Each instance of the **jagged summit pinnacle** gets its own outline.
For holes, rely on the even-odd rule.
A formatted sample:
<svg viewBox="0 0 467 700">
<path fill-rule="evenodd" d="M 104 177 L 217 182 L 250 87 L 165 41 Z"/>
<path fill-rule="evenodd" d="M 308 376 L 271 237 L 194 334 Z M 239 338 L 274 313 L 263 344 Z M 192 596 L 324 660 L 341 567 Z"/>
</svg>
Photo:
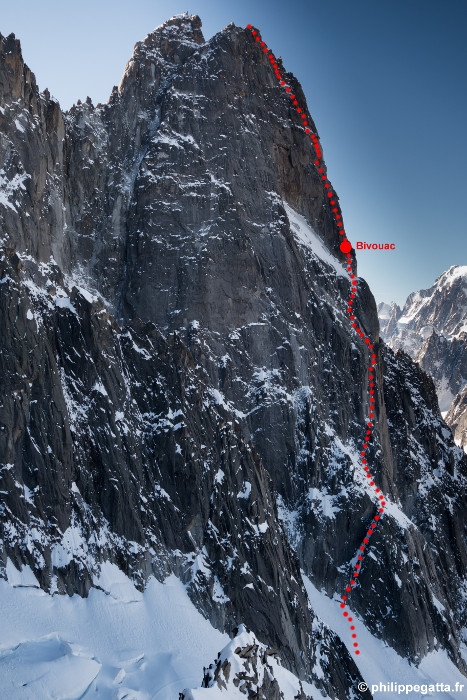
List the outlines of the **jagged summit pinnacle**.
<svg viewBox="0 0 467 700">
<path fill-rule="evenodd" d="M 6 69 L 0 77 L 0 86 L 1 102 L 2 106 L 8 104 L 12 101 L 23 99 L 29 101 L 37 100 L 38 92 L 35 76 L 24 62 L 22 52 L 20 40 L 12 32 L 7 36 L 3 36 L 0 32 L 0 62 L 4 64 Z"/>
<path fill-rule="evenodd" d="M 0 33 L 0 42 L 2 49 L 5 53 L 11 53 L 15 50 L 20 49 L 20 40 L 16 38 L 15 34 L 12 32 L 7 36 Z"/>
<path fill-rule="evenodd" d="M 132 55 L 126 66 L 118 91 L 120 95 L 130 86 L 133 91 L 136 83 L 143 86 L 154 85 L 156 74 L 161 72 L 154 66 L 158 65 L 164 71 L 164 66 L 173 64 L 181 66 L 194 51 L 205 42 L 201 29 L 202 24 L 199 15 L 185 15 L 175 15 L 157 27 L 141 41 L 137 42 Z"/>
<path fill-rule="evenodd" d="M 179 14 L 176 14 L 156 27 L 155 32 L 159 29 L 163 29 L 170 26 L 176 26 L 186 31 L 190 31 L 190 29 L 198 29 L 202 26 L 202 22 L 200 17 L 196 14 L 191 15 L 187 12 Z"/>
<path fill-rule="evenodd" d="M 184 41 L 189 40 L 197 44 L 204 44 L 204 37 L 201 30 L 202 23 L 201 18 L 197 15 L 190 15 L 186 14 L 178 14 L 165 21 L 146 36 L 144 40 L 136 45 L 143 44 L 151 43 L 155 40 L 160 40 L 165 39 L 179 41 Z"/>
</svg>

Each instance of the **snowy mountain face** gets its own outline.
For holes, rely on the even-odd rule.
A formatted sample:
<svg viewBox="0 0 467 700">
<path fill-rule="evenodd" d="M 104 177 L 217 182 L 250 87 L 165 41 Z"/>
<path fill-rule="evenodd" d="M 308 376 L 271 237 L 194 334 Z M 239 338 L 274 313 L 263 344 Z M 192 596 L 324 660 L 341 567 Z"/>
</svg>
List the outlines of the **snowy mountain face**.
<svg viewBox="0 0 467 700">
<path fill-rule="evenodd" d="M 324 601 L 339 600 L 377 504 L 359 464 L 368 406 L 368 347 L 354 335 L 345 309 L 350 287 L 337 230 L 303 126 L 250 33 L 232 25 L 204 43 L 199 17 L 177 16 L 137 43 L 121 82 L 105 105 L 79 104 L 64 114 L 47 91 L 41 94 L 13 36 L 0 39 L 0 230 L 2 238 L 0 292 L 2 404 L 0 408 L 1 576 L 9 581 L 5 594 L 23 600 L 22 572 L 31 570 L 34 591 L 52 602 L 76 593 L 90 600 L 115 590 L 103 577 L 110 566 L 146 596 L 175 580 L 186 588 L 191 604 L 179 594 L 174 603 L 192 611 L 178 654 L 198 645 L 196 608 L 210 624 L 197 683 L 178 666 L 155 697 L 235 697 L 233 689 L 268 697 L 365 697 L 356 687 L 368 671 L 355 656 L 350 635 L 323 619 Z M 439 654 L 448 669 L 466 673 L 462 631 L 465 626 L 465 493 L 467 462 L 440 416 L 433 384 L 406 354 L 396 354 L 378 339 L 377 305 L 362 279 L 353 306 L 361 328 L 376 340 L 376 428 L 366 454 L 388 504 L 352 593 L 352 612 L 371 640 L 419 668 L 430 655 Z M 148 669 L 164 668 L 162 659 L 138 665 L 134 639 L 118 659 L 96 639 L 93 650 L 62 646 L 73 641 L 59 634 L 43 647 L 51 658 L 86 657 L 88 686 L 74 689 L 78 698 L 125 683 L 142 698 L 150 697 Z M 9 606 L 11 635 L 0 646 L 17 655 L 13 603 Z M 32 640 L 51 624 L 45 601 Z M 299 83 L 287 75 L 300 104 L 307 105 Z M 149 630 L 143 644 L 156 644 Z M 311 586 L 322 595 L 311 602 Z"/>
<path fill-rule="evenodd" d="M 465 427 L 467 419 L 460 407 L 466 404 L 460 398 L 467 384 L 467 266 L 454 266 L 442 274 L 431 288 L 414 293 L 409 296 L 402 310 L 396 305 L 381 303 L 378 307 L 382 338 L 395 350 L 403 349 L 434 379 L 440 408 L 453 431 L 456 443 L 462 446 L 467 446 L 467 433 Z"/>
</svg>

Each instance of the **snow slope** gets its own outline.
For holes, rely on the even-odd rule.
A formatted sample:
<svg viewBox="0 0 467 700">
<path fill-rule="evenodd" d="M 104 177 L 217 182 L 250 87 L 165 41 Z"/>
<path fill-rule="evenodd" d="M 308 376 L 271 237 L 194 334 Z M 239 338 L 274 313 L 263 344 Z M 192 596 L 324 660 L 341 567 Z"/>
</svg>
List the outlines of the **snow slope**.
<svg viewBox="0 0 467 700">
<path fill-rule="evenodd" d="M 179 579 L 172 575 L 162 583 L 152 578 L 142 594 L 114 564 L 104 563 L 97 583 L 100 589 L 92 588 L 87 599 L 79 596 L 50 595 L 41 590 L 33 572 L 26 566 L 19 572 L 8 559 L 7 568 L 8 582 L 0 578 L 0 699 L 13 700 L 73 700 L 95 698 L 102 700 L 176 700 L 184 689 L 188 698 L 245 698 L 231 682 L 223 691 L 216 685 L 208 689 L 200 689 L 204 668 L 220 653 L 220 660 L 228 659 L 232 666 L 231 681 L 235 671 L 242 672 L 248 661 L 235 655 L 236 648 L 256 643 L 262 656 L 267 648 L 241 625 L 234 640 L 217 630 L 196 610 Z M 265 673 L 277 680 L 286 700 L 293 700 L 300 688 L 299 680 L 282 666 L 279 659 L 269 655 L 267 664 L 258 663 L 257 668 L 262 680 Z M 303 690 L 314 700 L 324 696 L 310 684 L 303 682 Z"/>
<path fill-rule="evenodd" d="M 143 594 L 113 564 L 105 563 L 99 583 L 103 590 L 91 589 L 88 598 L 49 595 L 40 590 L 32 571 L 27 567 L 20 573 L 9 563 L 10 583 L 0 578 L 0 698 L 11 700 L 67 700 L 95 698 L 102 700 L 173 700 L 184 687 L 199 687 L 202 677 L 202 669 L 229 641 L 228 635 L 219 632 L 199 613 L 189 599 L 182 583 L 173 575 L 161 583 L 152 578 Z"/>
<path fill-rule="evenodd" d="M 48 595 L 40 589 L 30 568 L 18 573 L 9 563 L 12 584 L 0 579 L 0 605 L 2 621 L 0 632 L 0 697 L 10 700 L 73 700 L 95 698 L 106 700 L 171 700 L 188 686 L 194 699 L 246 697 L 230 684 L 224 691 L 217 686 L 201 690 L 202 669 L 222 648 L 221 661 L 228 658 L 234 669 L 241 670 L 242 660 L 235 656 L 236 647 L 259 642 L 242 627 L 234 640 L 214 629 L 195 608 L 189 599 L 182 583 L 173 575 L 163 583 L 152 579 L 143 594 L 113 565 L 105 563 L 100 582 L 103 590 L 92 589 L 87 600 L 77 596 Z M 367 685 L 393 682 L 411 684 L 461 683 L 467 688 L 467 681 L 454 666 L 443 651 L 434 652 L 425 657 L 417 669 L 359 624 L 359 641 L 366 652 L 354 658 Z M 307 577 L 303 576 L 310 602 L 316 614 L 340 636 L 351 652 L 348 627 L 342 617 L 339 602 L 318 591 Z M 293 698 L 299 687 L 297 679 L 271 657 L 268 663 L 271 676 L 277 679 L 286 699 Z M 303 683 L 303 689 L 314 699 L 320 694 L 309 684 Z M 458 700 L 463 694 L 452 692 L 441 695 L 447 700 Z M 412 692 L 410 698 L 437 697 L 436 694 Z"/>
<path fill-rule="evenodd" d="M 343 616 L 340 607 L 340 600 L 332 600 L 322 592 L 318 591 L 303 571 L 302 576 L 312 608 L 317 616 L 340 637 L 352 656 L 370 690 L 372 685 L 396 683 L 400 684 L 425 685 L 440 683 L 448 684 L 452 687 L 457 683 L 463 684 L 463 692 L 444 692 L 440 695 L 435 693 L 410 692 L 409 697 L 413 700 L 430 697 L 441 697 L 445 700 L 459 700 L 467 695 L 467 678 L 463 676 L 450 660 L 444 650 L 432 652 L 423 659 L 419 667 L 413 666 L 382 641 L 373 636 L 362 624 L 357 614 L 352 613 L 358 624 L 358 637 L 362 653 L 358 656 L 354 655 L 348 624 Z M 385 697 L 399 697 L 395 694 L 379 693 Z"/>
</svg>

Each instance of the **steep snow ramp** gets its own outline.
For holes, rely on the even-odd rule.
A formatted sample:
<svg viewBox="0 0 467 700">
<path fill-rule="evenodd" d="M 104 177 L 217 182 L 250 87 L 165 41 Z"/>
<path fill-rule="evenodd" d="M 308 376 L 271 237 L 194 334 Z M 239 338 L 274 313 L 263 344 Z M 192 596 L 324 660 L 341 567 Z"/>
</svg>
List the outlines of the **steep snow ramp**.
<svg viewBox="0 0 467 700">
<path fill-rule="evenodd" d="M 381 640 L 372 635 L 364 626 L 359 625 L 359 636 L 366 649 L 371 649 L 371 654 L 361 654 L 355 661 L 363 678 L 371 689 L 371 685 L 388 684 L 395 681 L 399 684 L 426 686 L 442 682 L 454 688 L 456 682 L 467 688 L 467 680 L 451 661 L 445 650 L 432 651 L 422 660 L 418 667 L 410 663 Z M 318 614 L 319 618 L 331 629 L 351 648 L 351 644 L 348 639 L 348 625 L 342 616 L 339 599 L 332 600 L 324 592 L 317 589 L 302 571 L 302 576 L 311 605 Z M 447 700 L 458 700 L 461 694 L 454 692 L 443 693 L 443 697 Z M 430 693 L 413 693 L 410 697 L 438 697 Z M 389 694 L 384 693 L 388 698 Z"/>
<path fill-rule="evenodd" d="M 283 202 L 292 231 L 299 244 L 307 248 L 318 258 L 327 265 L 333 268 L 338 275 L 343 277 L 348 278 L 343 266 L 330 252 L 322 240 L 303 216 L 299 214 L 287 203 Z"/>
</svg>

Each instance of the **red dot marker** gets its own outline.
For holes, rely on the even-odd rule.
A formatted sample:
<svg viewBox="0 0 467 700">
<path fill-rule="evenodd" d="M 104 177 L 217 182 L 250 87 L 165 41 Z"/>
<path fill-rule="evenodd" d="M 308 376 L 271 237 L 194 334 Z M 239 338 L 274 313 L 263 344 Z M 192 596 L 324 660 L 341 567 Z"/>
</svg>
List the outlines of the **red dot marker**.
<svg viewBox="0 0 467 700">
<path fill-rule="evenodd" d="M 339 245 L 340 249 L 347 257 L 348 270 L 352 282 L 350 298 L 346 305 L 353 327 L 358 335 L 362 338 L 371 351 L 374 347 L 370 339 L 358 325 L 352 312 L 352 305 L 356 295 L 358 281 L 352 271 L 352 257 L 350 253 L 352 246 L 345 233 L 342 221 L 342 215 L 337 207 L 333 209 L 339 235 L 344 237 Z M 250 23 L 246 28 L 252 30 L 252 34 L 260 44 L 264 52 L 268 54 L 269 61 L 280 83 L 285 89 L 293 103 L 297 107 L 296 111 L 300 116 L 304 126 L 308 126 L 306 116 L 298 105 L 298 100 L 280 74 L 276 60 L 256 30 L 255 31 Z M 373 419 L 375 405 L 373 375 L 376 363 L 376 355 L 374 352 L 371 356 L 368 378 L 369 384 L 370 411 L 369 418 Z M 381 515 L 375 515 L 364 539 L 359 549 L 358 561 L 362 561 L 366 547 L 369 543 L 369 538 L 375 530 Z M 322 153 L 320 144 L 316 134 L 312 134 L 310 128 L 306 128 L 305 133 L 310 136 L 316 153 L 314 164 L 319 166 L 322 158 Z M 324 174 L 322 178 L 324 189 L 327 193 L 331 206 L 336 205 L 335 196 Z M 383 495 L 379 495 L 380 489 L 376 486 L 380 508 L 376 511 L 383 514 L 386 503 Z M 366 465 L 367 460 L 362 458 L 361 463 L 368 479 L 373 479 L 370 473 L 370 467 Z M 355 564 L 355 571 L 349 585 L 354 585 L 359 574 L 360 564 Z M 363 442 L 361 455 L 365 456 L 368 445 L 369 437 L 365 437 Z M 344 610 L 343 614 L 350 622 L 353 618 L 348 616 L 348 612 Z M 367 424 L 368 428 L 373 429 L 373 423 L 371 419 Z M 366 436 L 371 435 L 371 430 L 366 430 Z M 345 591 L 350 592 L 351 588 L 348 584 Z M 348 597 L 344 595 L 341 600 L 346 601 Z M 354 654 L 360 654 L 360 650 L 356 649 Z M 323 167 L 320 167 L 318 172 L 323 173 Z M 358 643 L 354 641 L 353 646 L 357 647 Z M 356 639 L 356 634 L 352 634 L 352 638 Z M 375 486 L 374 480 L 369 484 Z M 341 603 L 341 607 L 345 607 L 345 603 Z M 353 624 L 351 630 L 356 629 Z"/>
</svg>

